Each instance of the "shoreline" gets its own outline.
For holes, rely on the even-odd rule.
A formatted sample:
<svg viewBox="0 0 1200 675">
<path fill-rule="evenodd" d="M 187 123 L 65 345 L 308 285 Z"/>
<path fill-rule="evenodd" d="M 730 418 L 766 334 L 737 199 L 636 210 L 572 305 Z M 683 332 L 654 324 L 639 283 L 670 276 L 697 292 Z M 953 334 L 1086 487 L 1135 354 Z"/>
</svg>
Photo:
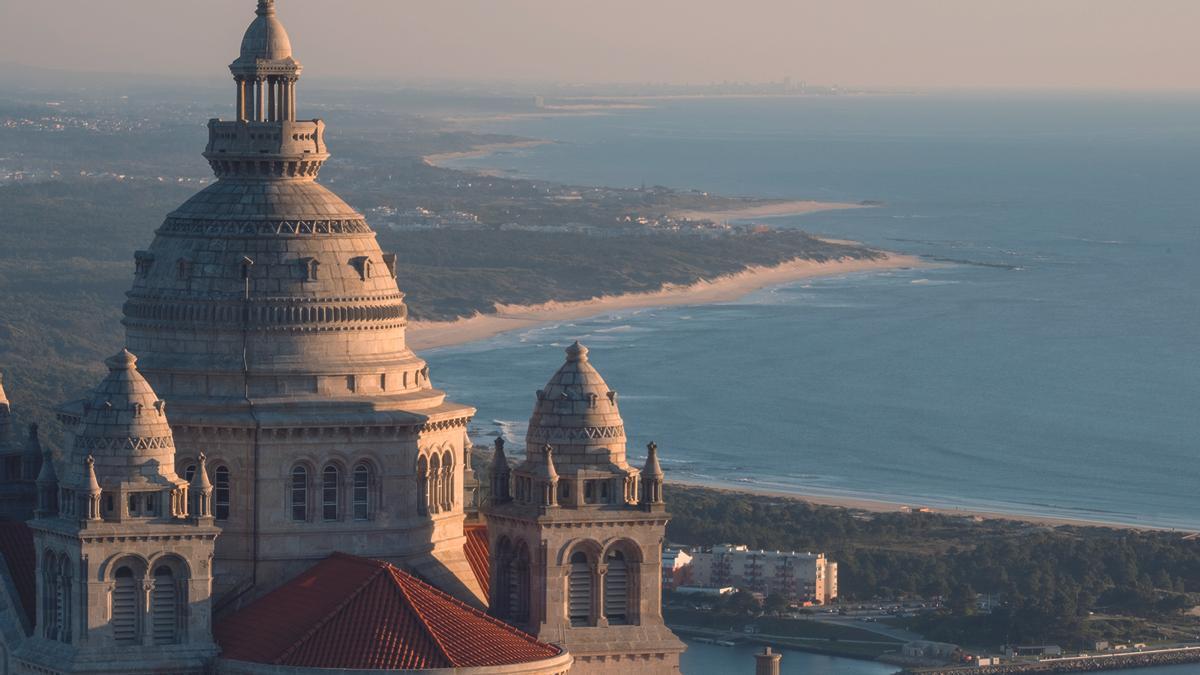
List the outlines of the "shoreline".
<svg viewBox="0 0 1200 675">
<path fill-rule="evenodd" d="M 751 266 L 739 272 L 687 285 L 667 285 L 656 291 L 601 296 L 579 301 L 553 301 L 536 305 L 495 305 L 495 313 L 480 314 L 451 321 L 418 321 L 410 323 L 407 332 L 409 346 L 415 350 L 433 349 L 480 341 L 502 333 L 563 321 L 579 319 L 623 310 L 730 302 L 761 289 L 810 278 L 837 276 L 851 273 L 927 267 L 933 266 L 915 256 L 888 253 L 882 258 L 870 260 L 844 258 L 827 262 L 796 259 L 773 266 Z"/>
<path fill-rule="evenodd" d="M 422 161 L 431 166 L 445 168 L 442 163 L 454 160 L 485 157 L 500 151 L 530 148 L 554 143 L 549 140 L 529 139 L 531 140 L 514 141 L 477 145 L 468 150 L 438 153 L 431 154 L 422 156 Z"/>
<path fill-rule="evenodd" d="M 1142 525 L 1085 518 L 1013 513 L 968 507 L 927 506 L 916 501 L 890 501 L 886 498 L 878 498 L 813 494 L 768 488 L 706 483 L 700 481 L 672 479 L 668 477 L 668 483 L 686 487 L 700 488 L 731 494 L 742 494 L 795 500 L 812 504 L 875 513 L 896 513 L 907 507 L 914 512 L 921 508 L 928 508 L 931 513 L 946 516 L 976 517 L 986 520 L 1004 520 L 1051 527 L 1067 526 L 1082 527 L 1093 527 L 1122 530 L 1190 533 L 1196 531 L 1183 528 Z"/>
<path fill-rule="evenodd" d="M 683 209 L 670 212 L 671 216 L 677 219 L 698 220 L 710 220 L 714 222 L 724 222 L 734 220 L 750 220 L 758 218 L 767 218 L 802 215 L 825 211 L 873 208 L 873 205 L 841 202 L 824 202 L 813 200 L 790 200 L 786 201 L 725 209 Z M 834 243 L 844 243 L 836 240 L 825 240 Z"/>
</svg>

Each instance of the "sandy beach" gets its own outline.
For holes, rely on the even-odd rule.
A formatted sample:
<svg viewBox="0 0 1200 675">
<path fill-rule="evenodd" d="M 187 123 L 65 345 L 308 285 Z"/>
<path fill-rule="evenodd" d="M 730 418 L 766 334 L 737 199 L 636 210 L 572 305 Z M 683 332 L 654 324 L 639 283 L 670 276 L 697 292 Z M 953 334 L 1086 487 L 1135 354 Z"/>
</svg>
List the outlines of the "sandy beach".
<svg viewBox="0 0 1200 675">
<path fill-rule="evenodd" d="M 529 148 L 552 143 L 548 140 L 526 140 L 509 142 L 486 144 L 475 146 L 470 150 L 426 155 L 422 158 L 425 163 L 434 166 L 439 166 L 448 161 L 459 159 L 484 157 L 495 152 L 505 150 Z"/>
<path fill-rule="evenodd" d="M 808 200 L 794 200 L 723 210 L 683 210 L 673 211 L 670 215 L 678 219 L 699 220 L 710 220 L 716 222 L 799 215 L 823 211 L 870 208 L 870 205 L 838 202 L 824 202 Z"/>
<path fill-rule="evenodd" d="M 669 306 L 702 304 L 733 301 L 756 290 L 807 278 L 873 271 L 930 266 L 915 256 L 890 254 L 877 260 L 844 259 L 826 262 L 795 260 L 771 267 L 751 267 L 741 272 L 685 286 L 669 285 L 659 291 L 597 297 L 588 300 L 568 302 L 550 302 L 539 305 L 497 305 L 495 314 L 480 314 L 454 321 L 410 323 L 407 333 L 410 347 L 419 350 L 462 344 L 488 338 L 501 333 L 553 322 L 576 319 L 622 310 Z"/>
<path fill-rule="evenodd" d="M 1189 532 L 1186 530 L 1116 522 L 1093 519 L 1017 514 L 968 508 L 938 507 L 928 507 L 918 502 L 891 501 L 845 496 L 816 495 L 746 486 L 727 486 L 707 484 L 702 482 L 670 479 L 671 483 L 733 493 L 741 493 L 792 499 L 814 504 L 858 510 L 876 513 L 889 513 L 927 508 L 932 512 L 944 515 L 972 517 L 988 520 L 1005 520 L 1029 523 L 1048 527 L 1069 526 L 1101 527 L 1115 529 Z"/>
</svg>

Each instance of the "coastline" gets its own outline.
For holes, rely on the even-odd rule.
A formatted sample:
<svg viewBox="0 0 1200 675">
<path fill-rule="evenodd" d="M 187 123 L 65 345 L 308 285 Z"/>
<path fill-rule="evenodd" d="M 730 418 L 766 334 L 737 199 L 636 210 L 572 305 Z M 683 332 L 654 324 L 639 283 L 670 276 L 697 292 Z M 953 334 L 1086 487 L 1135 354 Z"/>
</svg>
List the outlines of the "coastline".
<svg viewBox="0 0 1200 675">
<path fill-rule="evenodd" d="M 914 510 L 925 507 L 923 503 L 912 501 L 897 501 L 849 496 L 823 495 L 749 486 L 733 486 L 667 478 L 668 482 L 679 486 L 701 488 L 725 493 L 764 496 L 795 500 L 812 504 L 877 513 L 897 513 L 906 507 Z M 1094 527 L 1123 530 L 1173 532 L 1187 533 L 1192 531 L 1187 529 L 1134 524 L 1094 519 L 1010 513 L 985 509 L 936 507 L 932 506 L 928 509 L 934 514 L 972 518 L 976 517 L 985 520 L 1005 520 L 1050 527 L 1068 526 L 1081 527 Z"/>
<path fill-rule="evenodd" d="M 739 272 L 687 285 L 667 285 L 656 291 L 596 297 L 586 300 L 561 302 L 553 301 L 537 305 L 495 305 L 495 314 L 480 314 L 451 321 L 418 321 L 410 323 L 407 331 L 409 347 L 418 350 L 440 348 L 478 341 L 506 332 L 561 321 L 578 319 L 621 310 L 727 302 L 736 300 L 756 290 L 809 278 L 832 276 L 861 272 L 927 267 L 932 265 L 914 256 L 887 253 L 883 258 L 870 260 L 842 259 L 825 262 L 797 259 L 769 267 L 753 266 Z"/>
<path fill-rule="evenodd" d="M 872 205 L 840 202 L 824 202 L 812 200 L 791 200 L 780 202 L 718 210 L 677 210 L 670 213 L 673 218 L 692 220 L 710 220 L 716 222 L 724 222 L 732 220 L 749 220 L 757 218 L 765 218 L 802 215 L 824 211 L 872 208 Z M 843 243 L 835 240 L 827 240 L 836 243 Z"/>
<path fill-rule="evenodd" d="M 469 150 L 429 154 L 422 157 L 423 162 L 432 166 L 441 167 L 444 162 L 460 159 L 484 157 L 499 151 L 508 150 L 530 148 L 553 143 L 553 141 L 547 140 L 530 139 L 526 140 L 485 144 L 474 146 Z"/>
</svg>

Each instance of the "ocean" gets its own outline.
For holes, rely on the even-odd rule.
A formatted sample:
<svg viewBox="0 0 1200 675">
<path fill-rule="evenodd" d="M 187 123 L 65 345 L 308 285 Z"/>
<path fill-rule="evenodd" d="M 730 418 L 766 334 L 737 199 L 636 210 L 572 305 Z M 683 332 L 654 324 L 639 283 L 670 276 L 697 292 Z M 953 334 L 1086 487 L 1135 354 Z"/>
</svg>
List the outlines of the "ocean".
<svg viewBox="0 0 1200 675">
<path fill-rule="evenodd" d="M 481 342 L 425 352 L 436 384 L 480 409 L 473 430 L 478 443 L 499 432 L 520 445 L 535 393 L 563 361 L 562 348 L 579 338 L 620 399 L 634 461 L 641 460 L 646 442 L 656 441 L 669 479 L 891 501 L 951 510 L 963 508 L 1200 530 L 1200 411 L 1200 217 L 1200 98 L 1179 96 L 947 95 L 667 101 L 604 115 L 525 118 L 476 124 L 477 129 L 553 140 L 557 143 L 455 162 L 459 168 L 496 168 L 515 176 L 608 186 L 662 185 L 740 195 L 834 201 L 879 200 L 883 206 L 765 221 L 924 257 L 938 267 L 808 280 L 765 290 L 726 304 L 627 311 L 505 334 Z"/>
</svg>

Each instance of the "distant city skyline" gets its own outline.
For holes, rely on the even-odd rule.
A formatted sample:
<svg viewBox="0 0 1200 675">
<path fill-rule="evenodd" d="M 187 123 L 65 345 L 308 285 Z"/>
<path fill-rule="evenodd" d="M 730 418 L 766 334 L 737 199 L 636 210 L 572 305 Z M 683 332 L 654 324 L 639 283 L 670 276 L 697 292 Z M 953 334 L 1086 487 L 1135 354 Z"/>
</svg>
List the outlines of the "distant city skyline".
<svg viewBox="0 0 1200 675">
<path fill-rule="evenodd" d="M 544 0 L 465 0 L 461 2 L 342 0 L 335 4 L 304 0 L 279 0 L 279 9 L 308 64 L 319 64 L 323 79 L 339 76 L 386 81 L 445 80 L 582 83 L 629 82 L 695 83 L 792 80 L 849 87 L 925 88 L 1200 89 L 1200 50 L 1193 33 L 1200 20 L 1200 4 L 1190 0 L 978 0 L 841 0 L 835 3 L 804 0 L 751 0 L 739 4 L 702 0 L 612 1 L 598 4 Z M 0 0 L 0 63 L 76 71 L 203 76 L 233 57 L 237 44 L 211 38 L 239 28 L 253 0 L 213 0 L 165 3 L 160 0 L 60 0 L 50 3 L 27 0 Z"/>
</svg>

